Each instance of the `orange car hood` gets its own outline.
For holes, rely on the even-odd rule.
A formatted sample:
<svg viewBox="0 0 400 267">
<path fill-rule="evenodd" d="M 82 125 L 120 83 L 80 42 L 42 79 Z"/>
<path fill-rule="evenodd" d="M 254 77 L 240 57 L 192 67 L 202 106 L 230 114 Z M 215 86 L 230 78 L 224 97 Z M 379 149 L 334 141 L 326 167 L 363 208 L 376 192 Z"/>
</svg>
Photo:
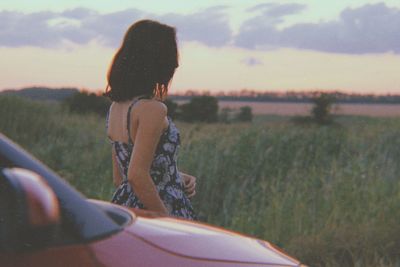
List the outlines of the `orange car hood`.
<svg viewBox="0 0 400 267">
<path fill-rule="evenodd" d="M 276 266 L 300 266 L 300 263 L 295 259 L 285 254 L 267 242 L 242 235 L 219 228 L 210 226 L 205 224 L 201 224 L 188 221 L 169 218 L 147 218 L 138 216 L 133 224 L 127 227 L 125 230 L 146 242 L 158 248 L 180 256 L 208 260 L 228 262 L 254 263 L 271 265 Z"/>
</svg>

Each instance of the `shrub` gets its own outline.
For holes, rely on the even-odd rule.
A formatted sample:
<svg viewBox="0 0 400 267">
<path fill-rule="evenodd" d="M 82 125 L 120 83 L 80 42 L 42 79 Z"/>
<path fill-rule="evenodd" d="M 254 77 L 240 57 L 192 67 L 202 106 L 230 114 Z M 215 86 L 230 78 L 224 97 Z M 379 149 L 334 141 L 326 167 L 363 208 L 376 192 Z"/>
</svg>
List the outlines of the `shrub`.
<svg viewBox="0 0 400 267">
<path fill-rule="evenodd" d="M 253 118 L 252 109 L 250 106 L 244 106 L 242 107 L 241 107 L 239 112 L 236 116 L 236 120 L 238 121 L 247 122 L 252 121 Z"/>
<path fill-rule="evenodd" d="M 169 116 L 173 119 L 175 119 L 177 117 L 177 113 L 178 105 L 177 103 L 170 99 L 166 99 L 164 102 L 164 103 L 167 107 L 168 109 L 168 116 Z"/>
<path fill-rule="evenodd" d="M 101 96 L 94 93 L 90 93 L 86 91 L 80 91 L 65 99 L 63 103 L 70 111 L 78 113 L 94 113 L 105 116 L 111 103 L 106 97 Z"/>
<path fill-rule="evenodd" d="M 218 121 L 224 123 L 231 123 L 232 119 L 232 115 L 233 109 L 229 107 L 226 107 L 222 108 L 218 115 Z"/>
<path fill-rule="evenodd" d="M 196 96 L 191 99 L 189 103 L 182 104 L 180 107 L 180 118 L 185 121 L 190 122 L 200 121 L 201 122 L 216 122 L 218 119 L 218 100 L 216 97 L 205 95 L 201 96 Z"/>
<path fill-rule="evenodd" d="M 311 111 L 313 117 L 316 123 L 321 124 L 328 124 L 332 122 L 331 110 L 332 106 L 335 102 L 335 98 L 332 95 L 324 93 L 320 93 L 315 96 L 311 101 L 315 104 L 314 105 Z"/>
</svg>

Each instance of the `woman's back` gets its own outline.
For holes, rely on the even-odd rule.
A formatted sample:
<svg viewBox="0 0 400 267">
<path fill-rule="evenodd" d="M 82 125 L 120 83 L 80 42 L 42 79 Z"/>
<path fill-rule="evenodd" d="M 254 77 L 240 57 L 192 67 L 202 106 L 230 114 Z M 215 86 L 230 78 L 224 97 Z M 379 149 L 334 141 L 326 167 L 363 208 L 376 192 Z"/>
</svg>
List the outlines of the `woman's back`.
<svg viewBox="0 0 400 267">
<path fill-rule="evenodd" d="M 139 122 L 143 124 L 147 122 L 139 120 L 140 112 L 147 112 L 145 104 L 156 100 L 139 99 L 135 99 L 131 102 L 125 103 L 114 103 L 110 108 L 107 118 L 107 132 L 114 149 L 119 171 L 122 177 L 122 182 L 118 187 L 112 198 L 112 202 L 130 207 L 145 208 L 132 187 L 128 180 L 128 171 L 134 147 L 134 142 Z M 162 200 L 170 215 L 191 219 L 195 218 L 194 212 L 190 202 L 184 192 L 184 185 L 177 167 L 177 157 L 180 144 L 180 135 L 178 129 L 169 116 L 167 116 L 164 121 L 166 124 L 156 147 L 150 169 L 150 175 Z"/>
<path fill-rule="evenodd" d="M 131 101 L 119 102 L 113 102 L 109 110 L 107 117 L 107 134 L 110 139 L 113 140 L 125 143 L 129 143 L 129 134 L 130 133 L 130 137 L 133 141 L 135 139 L 138 123 L 138 116 L 137 116 L 139 112 L 146 112 L 146 108 L 145 105 L 154 102 L 160 102 L 156 100 L 152 100 L 140 97 Z M 163 128 L 167 128 L 168 124 L 167 117 L 165 120 Z M 127 128 L 129 123 L 129 133 Z M 161 102 L 157 104 L 164 105 Z M 128 122 L 128 116 L 131 119 Z"/>
</svg>

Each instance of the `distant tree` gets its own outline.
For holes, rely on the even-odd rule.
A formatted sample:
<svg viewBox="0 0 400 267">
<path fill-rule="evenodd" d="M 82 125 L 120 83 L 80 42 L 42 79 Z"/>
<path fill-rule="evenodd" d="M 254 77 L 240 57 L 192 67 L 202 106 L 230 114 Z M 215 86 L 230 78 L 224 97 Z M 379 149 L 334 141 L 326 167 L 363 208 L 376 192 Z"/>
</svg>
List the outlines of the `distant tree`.
<svg viewBox="0 0 400 267">
<path fill-rule="evenodd" d="M 168 110 L 168 116 L 169 116 L 174 119 L 175 118 L 177 117 L 178 105 L 177 103 L 170 99 L 166 99 L 164 102 L 164 104 L 167 106 Z"/>
<path fill-rule="evenodd" d="M 101 115 L 106 115 L 106 114 L 111 103 L 110 100 L 105 97 L 100 95 L 96 95 L 95 93 L 90 93 L 86 91 L 80 91 L 63 100 L 63 104 L 72 112 L 81 113 L 87 113 L 92 112 Z"/>
<path fill-rule="evenodd" d="M 189 103 L 182 104 L 180 107 L 180 118 L 185 121 L 190 122 L 200 121 L 203 122 L 216 122 L 218 119 L 218 99 L 215 97 L 207 95 L 199 96 L 192 97 Z"/>
<path fill-rule="evenodd" d="M 330 94 L 320 93 L 321 94 L 316 94 L 312 100 L 313 104 L 314 104 L 312 109 L 311 112 L 315 122 L 319 124 L 328 124 L 332 122 L 332 118 L 331 111 L 332 107 L 335 102 L 335 98 Z"/>
<path fill-rule="evenodd" d="M 230 123 L 232 120 L 232 108 L 228 107 L 223 107 L 225 108 L 222 108 L 218 115 L 218 121 L 224 123 Z"/>
<path fill-rule="evenodd" d="M 252 121 L 253 118 L 252 109 L 250 106 L 244 106 L 242 107 L 241 107 L 239 112 L 236 116 L 236 120 L 239 121 L 245 122 Z"/>
</svg>

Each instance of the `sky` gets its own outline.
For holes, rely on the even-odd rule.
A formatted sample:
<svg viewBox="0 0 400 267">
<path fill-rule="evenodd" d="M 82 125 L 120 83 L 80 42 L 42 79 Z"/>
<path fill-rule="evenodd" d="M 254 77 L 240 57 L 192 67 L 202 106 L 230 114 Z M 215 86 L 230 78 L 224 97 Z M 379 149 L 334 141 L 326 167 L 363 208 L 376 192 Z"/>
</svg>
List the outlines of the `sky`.
<svg viewBox="0 0 400 267">
<path fill-rule="evenodd" d="M 0 2 L 0 74 L 0 89 L 21 88 L 30 86 L 75 87 L 95 91 L 103 91 L 107 83 L 106 76 L 108 68 L 127 28 L 136 21 L 144 18 L 157 20 L 176 27 L 180 54 L 180 65 L 173 79 L 171 92 L 179 93 L 187 90 L 234 91 L 245 89 L 264 91 L 338 90 L 348 92 L 381 94 L 388 93 L 400 93 L 400 0 L 340 0 L 332 1 L 310 0 L 279 0 L 271 1 L 249 0 L 205 0 L 201 1 L 183 0 L 158 1 L 106 0 L 14 0 Z"/>
</svg>

